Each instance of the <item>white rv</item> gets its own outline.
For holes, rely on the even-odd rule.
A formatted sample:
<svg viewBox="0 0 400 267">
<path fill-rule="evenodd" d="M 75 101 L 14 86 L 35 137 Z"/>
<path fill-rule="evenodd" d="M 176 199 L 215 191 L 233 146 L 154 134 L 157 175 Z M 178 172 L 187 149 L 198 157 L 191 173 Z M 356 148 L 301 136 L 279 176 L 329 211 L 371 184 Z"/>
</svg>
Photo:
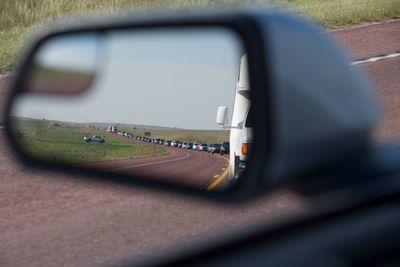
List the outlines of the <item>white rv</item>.
<svg viewBox="0 0 400 267">
<path fill-rule="evenodd" d="M 246 168 L 246 164 L 252 145 L 252 134 L 254 118 L 254 115 L 251 108 L 250 97 L 250 91 L 248 79 L 247 58 L 245 54 L 241 59 L 240 64 L 239 75 L 235 93 L 231 122 L 228 121 L 229 112 L 227 107 L 221 106 L 218 108 L 216 121 L 218 125 L 225 129 L 230 129 L 230 154 L 229 177 L 236 181 L 242 171 Z"/>
</svg>

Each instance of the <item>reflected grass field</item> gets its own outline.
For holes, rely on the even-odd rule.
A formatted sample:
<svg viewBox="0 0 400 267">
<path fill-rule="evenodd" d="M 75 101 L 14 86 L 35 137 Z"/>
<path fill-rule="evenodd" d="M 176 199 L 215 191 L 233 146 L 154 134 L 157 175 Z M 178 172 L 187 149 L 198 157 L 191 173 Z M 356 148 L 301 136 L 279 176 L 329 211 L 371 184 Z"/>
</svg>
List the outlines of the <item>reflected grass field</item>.
<svg viewBox="0 0 400 267">
<path fill-rule="evenodd" d="M 77 124 L 61 122 L 23 118 L 15 118 L 15 133 L 19 141 L 26 152 L 33 157 L 48 161 L 69 164 L 77 164 L 115 160 L 130 159 L 141 157 L 162 155 L 168 152 L 162 147 L 145 144 L 130 142 L 122 139 L 117 136 L 110 135 L 104 132 L 100 132 L 90 128 L 79 126 Z M 105 140 L 104 144 L 93 142 L 88 143 L 83 140 L 83 136 L 90 136 L 97 135 L 101 137 Z"/>
</svg>

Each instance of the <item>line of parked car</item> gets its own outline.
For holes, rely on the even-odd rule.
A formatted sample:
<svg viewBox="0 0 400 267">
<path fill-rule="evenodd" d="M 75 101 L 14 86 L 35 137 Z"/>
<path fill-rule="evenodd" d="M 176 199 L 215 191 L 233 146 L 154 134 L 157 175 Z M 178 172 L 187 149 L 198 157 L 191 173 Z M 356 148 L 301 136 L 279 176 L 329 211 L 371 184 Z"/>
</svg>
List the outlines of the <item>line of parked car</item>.
<svg viewBox="0 0 400 267">
<path fill-rule="evenodd" d="M 205 144 L 189 142 L 185 142 L 177 140 L 166 140 L 159 138 L 151 138 L 144 136 L 135 135 L 131 133 L 119 131 L 116 127 L 114 127 L 107 129 L 101 127 L 93 126 L 88 126 L 88 128 L 93 128 L 98 130 L 110 132 L 123 136 L 136 139 L 145 142 L 168 146 L 185 149 L 189 149 L 199 151 L 205 151 L 209 153 L 229 154 L 230 152 L 230 146 L 229 142 L 224 142 L 221 144 L 217 143 L 213 144 Z M 98 136 L 85 136 L 83 139 L 88 142 L 98 142 L 103 143 L 106 141 Z"/>
<path fill-rule="evenodd" d="M 135 138 L 144 142 L 148 142 L 156 144 L 174 147 L 178 148 L 195 150 L 200 151 L 204 151 L 210 153 L 229 154 L 229 142 L 224 142 L 221 144 L 218 143 L 214 144 L 205 144 L 189 142 L 185 142 L 177 140 L 166 140 L 159 138 L 151 138 L 140 136 L 136 136 Z"/>
</svg>

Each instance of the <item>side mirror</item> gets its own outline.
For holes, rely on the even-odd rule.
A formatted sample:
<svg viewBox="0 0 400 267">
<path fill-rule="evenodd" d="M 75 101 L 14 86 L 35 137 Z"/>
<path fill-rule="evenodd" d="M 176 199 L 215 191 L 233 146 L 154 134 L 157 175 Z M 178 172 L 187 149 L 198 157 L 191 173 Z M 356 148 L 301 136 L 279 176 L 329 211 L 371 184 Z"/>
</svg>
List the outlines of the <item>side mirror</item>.
<svg viewBox="0 0 400 267">
<path fill-rule="evenodd" d="M 33 43 L 16 74 L 4 119 L 8 140 L 22 161 L 33 166 L 83 174 L 111 181 L 211 196 L 247 197 L 298 178 L 303 174 L 337 162 L 346 154 L 359 152 L 368 145 L 370 136 L 379 116 L 379 110 L 370 87 L 365 78 L 351 65 L 348 57 L 326 34 L 309 23 L 291 16 L 266 12 L 238 12 L 230 13 L 180 15 L 143 19 L 128 16 L 121 20 L 100 21 L 78 26 L 64 26 L 43 35 Z M 228 107 L 232 112 L 232 122 L 228 125 Z M 214 107 L 219 106 L 216 121 Z"/>
<path fill-rule="evenodd" d="M 223 128 L 228 124 L 228 107 L 223 106 L 219 106 L 221 107 L 218 107 L 216 119 L 216 124 Z"/>
</svg>

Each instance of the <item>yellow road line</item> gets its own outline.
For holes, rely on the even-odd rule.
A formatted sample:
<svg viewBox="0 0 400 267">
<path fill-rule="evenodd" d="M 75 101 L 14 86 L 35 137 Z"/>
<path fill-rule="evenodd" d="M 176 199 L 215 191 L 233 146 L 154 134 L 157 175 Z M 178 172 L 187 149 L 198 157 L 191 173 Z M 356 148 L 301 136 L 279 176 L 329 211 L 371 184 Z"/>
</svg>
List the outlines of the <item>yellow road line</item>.
<svg viewBox="0 0 400 267">
<path fill-rule="evenodd" d="M 227 176 L 229 169 L 230 168 L 226 168 L 224 172 L 220 175 L 220 177 L 207 187 L 208 192 L 209 191 L 215 188 L 217 185 L 221 183 L 223 179 Z"/>
<path fill-rule="evenodd" d="M 213 178 L 218 178 L 219 176 L 219 174 L 215 175 L 214 174 Z"/>
</svg>

